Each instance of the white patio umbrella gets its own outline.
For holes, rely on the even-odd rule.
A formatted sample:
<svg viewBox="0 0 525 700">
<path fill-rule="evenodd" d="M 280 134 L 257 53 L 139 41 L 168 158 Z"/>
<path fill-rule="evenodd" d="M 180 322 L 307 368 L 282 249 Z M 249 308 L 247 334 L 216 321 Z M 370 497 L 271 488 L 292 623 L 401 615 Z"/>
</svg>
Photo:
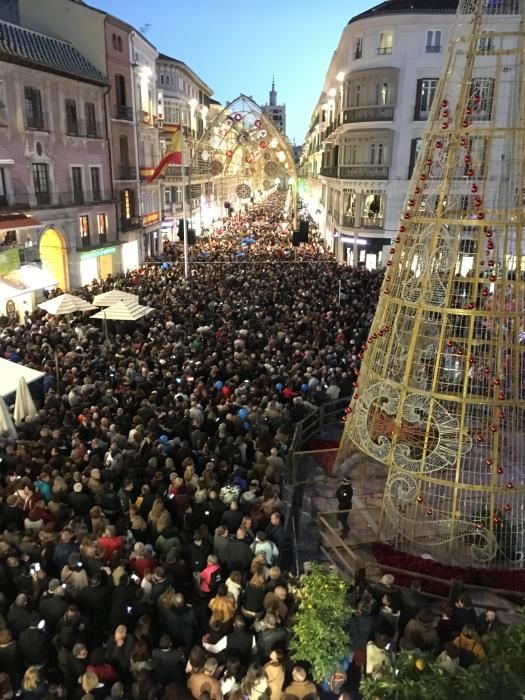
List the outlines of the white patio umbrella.
<svg viewBox="0 0 525 700">
<path fill-rule="evenodd" d="M 110 291 L 100 294 L 94 297 L 93 302 L 96 306 L 110 306 L 122 301 L 139 303 L 139 296 L 117 289 L 114 289 Z"/>
<path fill-rule="evenodd" d="M 136 301 L 120 301 L 97 313 L 90 318 L 95 319 L 114 320 L 125 321 L 135 321 L 145 316 L 155 310 L 153 308 L 141 305 Z"/>
<path fill-rule="evenodd" d="M 18 434 L 15 428 L 14 423 L 4 398 L 0 395 L 0 434 L 8 433 L 12 438 L 17 438 Z"/>
<path fill-rule="evenodd" d="M 19 423 L 27 417 L 30 416 L 37 415 L 37 410 L 31 396 L 28 384 L 26 380 L 23 376 L 20 376 L 18 382 L 15 401 L 14 416 L 15 422 Z"/>
<path fill-rule="evenodd" d="M 62 315 L 71 314 L 76 312 L 92 310 L 98 307 L 77 296 L 65 293 L 39 304 L 38 306 L 53 315 Z"/>
</svg>

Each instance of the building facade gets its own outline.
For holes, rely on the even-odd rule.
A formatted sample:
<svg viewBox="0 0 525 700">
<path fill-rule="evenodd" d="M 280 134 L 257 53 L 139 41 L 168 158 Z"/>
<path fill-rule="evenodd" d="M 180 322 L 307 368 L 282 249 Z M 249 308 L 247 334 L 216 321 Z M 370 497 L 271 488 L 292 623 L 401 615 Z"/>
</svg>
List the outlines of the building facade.
<svg viewBox="0 0 525 700">
<path fill-rule="evenodd" d="M 286 134 L 286 104 L 278 104 L 277 97 L 277 92 L 275 88 L 275 80 L 272 78 L 272 87 L 269 93 L 269 102 L 261 107 L 264 114 L 271 118 L 279 130 Z"/>
<path fill-rule="evenodd" d="M 62 289 L 74 288 L 83 282 L 80 272 L 82 262 L 95 249 L 111 249 L 116 238 L 116 216 L 110 164 L 110 152 L 106 126 L 105 94 L 108 90 L 105 76 L 69 43 L 7 22 L 0 21 L 1 48 L 0 53 L 0 141 L 2 145 L 0 165 L 0 244 L 17 247 L 23 261 L 39 260 Z M 112 256 L 99 254 L 95 258 L 100 264 L 94 276 L 105 276 L 113 272 Z M 30 214 L 32 227 L 19 226 Z"/>
<path fill-rule="evenodd" d="M 434 98 L 446 48 L 453 29 L 457 0 L 412 0 L 391 0 L 351 19 L 345 28 L 331 62 L 305 139 L 300 170 L 310 213 L 318 222 L 327 244 L 342 261 L 374 267 L 385 264 L 387 252 L 396 233 L 408 181 L 416 160 L 423 130 Z"/>
<path fill-rule="evenodd" d="M 157 62 L 157 87 L 159 98 L 159 113 L 161 117 L 161 153 L 165 153 L 173 134 L 174 129 L 181 127 L 183 136 L 183 165 L 169 165 L 165 170 L 161 179 L 163 210 L 163 235 L 170 241 L 177 237 L 178 220 L 183 219 L 183 199 L 182 195 L 183 177 L 186 188 L 186 217 L 198 234 L 208 224 L 208 219 L 215 208 L 214 189 L 209 187 L 206 178 L 200 176 L 198 169 L 192 168 L 191 178 L 190 173 L 196 146 L 208 125 L 210 117 L 210 103 L 213 91 L 192 69 L 181 61 L 160 53 Z"/>
</svg>

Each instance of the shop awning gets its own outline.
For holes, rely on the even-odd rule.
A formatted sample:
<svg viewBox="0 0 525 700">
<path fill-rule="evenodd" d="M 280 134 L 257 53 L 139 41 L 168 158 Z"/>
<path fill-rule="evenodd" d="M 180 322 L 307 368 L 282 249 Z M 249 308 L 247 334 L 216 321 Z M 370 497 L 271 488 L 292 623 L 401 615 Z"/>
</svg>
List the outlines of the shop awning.
<svg viewBox="0 0 525 700">
<path fill-rule="evenodd" d="M 0 275 L 0 300 L 9 298 L 30 292 L 56 286 L 58 283 L 50 273 L 36 265 L 25 265 L 20 268 L 13 270 L 6 274 Z"/>
<path fill-rule="evenodd" d="M 24 378 L 28 384 L 43 377 L 45 373 L 5 359 L 0 358 L 0 396 L 5 397 L 16 392 L 20 377 Z"/>
<path fill-rule="evenodd" d="M 36 219 L 28 215 L 21 213 L 14 213 L 12 214 L 4 214 L 0 215 L 0 230 L 7 230 L 23 228 L 35 227 L 43 225 Z"/>
</svg>

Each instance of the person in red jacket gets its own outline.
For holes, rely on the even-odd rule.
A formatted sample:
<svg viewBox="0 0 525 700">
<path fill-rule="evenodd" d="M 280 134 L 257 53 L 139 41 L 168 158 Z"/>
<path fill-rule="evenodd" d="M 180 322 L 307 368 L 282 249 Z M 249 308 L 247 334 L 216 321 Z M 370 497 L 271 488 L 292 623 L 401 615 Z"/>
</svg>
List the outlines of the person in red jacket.
<svg viewBox="0 0 525 700">
<path fill-rule="evenodd" d="M 104 551 L 103 557 L 106 561 L 110 560 L 114 553 L 120 552 L 122 550 L 124 543 L 124 537 L 116 535 L 116 530 L 114 526 L 108 525 L 102 535 L 99 539 L 98 542 Z"/>
</svg>

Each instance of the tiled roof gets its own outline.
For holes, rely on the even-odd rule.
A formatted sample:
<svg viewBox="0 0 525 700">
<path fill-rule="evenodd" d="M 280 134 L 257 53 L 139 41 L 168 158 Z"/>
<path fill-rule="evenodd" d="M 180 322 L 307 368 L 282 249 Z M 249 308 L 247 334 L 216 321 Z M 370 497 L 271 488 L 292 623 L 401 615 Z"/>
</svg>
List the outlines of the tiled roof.
<svg viewBox="0 0 525 700">
<path fill-rule="evenodd" d="M 386 0 L 386 1 L 350 19 L 349 24 L 360 20 L 383 15 L 413 13 L 425 14 L 429 13 L 456 13 L 458 5 L 458 0 Z"/>
<path fill-rule="evenodd" d="M 0 21 L 0 59 L 15 60 L 89 81 L 101 83 L 105 82 L 105 77 L 75 48 L 68 42 L 45 35 L 4 21 Z"/>
</svg>

